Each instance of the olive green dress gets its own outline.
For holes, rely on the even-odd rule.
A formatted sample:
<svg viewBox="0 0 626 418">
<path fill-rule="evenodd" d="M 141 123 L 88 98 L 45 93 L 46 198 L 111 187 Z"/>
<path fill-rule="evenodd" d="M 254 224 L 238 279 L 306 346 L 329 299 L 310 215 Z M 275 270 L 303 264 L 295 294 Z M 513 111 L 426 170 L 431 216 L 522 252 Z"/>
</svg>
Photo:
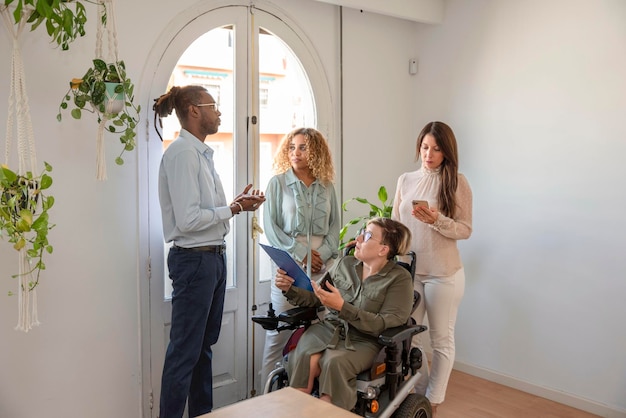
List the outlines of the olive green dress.
<svg viewBox="0 0 626 418">
<path fill-rule="evenodd" d="M 383 330 L 405 324 L 410 316 L 413 299 L 413 281 L 407 270 L 391 260 L 377 273 L 362 281 L 363 263 L 351 256 L 346 256 L 337 263 L 330 273 L 335 285 L 340 292 L 345 302 L 340 312 L 329 308 L 323 320 L 309 327 L 300 339 L 296 348 L 290 355 L 287 365 L 290 385 L 296 388 L 307 388 L 309 373 L 310 355 L 324 351 L 319 363 L 321 370 L 319 381 L 320 394 L 331 395 L 332 403 L 350 411 L 356 404 L 356 375 L 371 366 L 374 359 L 382 347 L 378 342 L 378 337 Z M 321 306 L 320 301 L 312 292 L 292 286 L 285 294 L 291 304 L 299 306 Z"/>
</svg>

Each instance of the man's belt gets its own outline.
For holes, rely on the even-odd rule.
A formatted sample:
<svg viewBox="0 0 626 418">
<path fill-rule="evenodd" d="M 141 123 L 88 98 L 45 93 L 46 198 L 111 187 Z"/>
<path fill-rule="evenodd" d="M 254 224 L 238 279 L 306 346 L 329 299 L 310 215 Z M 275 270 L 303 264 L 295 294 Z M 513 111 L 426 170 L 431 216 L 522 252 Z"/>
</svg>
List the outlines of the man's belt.
<svg viewBox="0 0 626 418">
<path fill-rule="evenodd" d="M 172 247 L 180 251 L 187 252 L 206 252 L 220 254 L 220 255 L 224 254 L 226 250 L 226 244 L 218 245 L 212 245 L 193 247 L 180 247 L 174 244 Z"/>
</svg>

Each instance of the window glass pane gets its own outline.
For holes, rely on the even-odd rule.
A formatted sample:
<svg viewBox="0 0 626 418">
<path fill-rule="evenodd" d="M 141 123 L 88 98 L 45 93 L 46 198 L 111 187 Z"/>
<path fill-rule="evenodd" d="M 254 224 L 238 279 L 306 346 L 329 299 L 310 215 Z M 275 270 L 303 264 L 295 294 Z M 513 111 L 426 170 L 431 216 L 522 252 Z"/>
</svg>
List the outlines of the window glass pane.
<svg viewBox="0 0 626 418">
<path fill-rule="evenodd" d="M 316 127 L 316 120 L 314 99 L 310 83 L 301 63 L 284 41 L 261 27 L 259 35 L 259 71 L 260 145 L 260 188 L 265 191 L 269 179 L 273 176 L 272 167 L 273 156 L 281 139 L 294 128 L 303 126 Z M 260 251 L 259 281 L 265 281 L 270 280 L 274 273 L 270 259 L 264 251 Z M 267 243 L 263 234 L 260 241 Z M 261 226 L 263 214 L 259 211 Z"/>
</svg>

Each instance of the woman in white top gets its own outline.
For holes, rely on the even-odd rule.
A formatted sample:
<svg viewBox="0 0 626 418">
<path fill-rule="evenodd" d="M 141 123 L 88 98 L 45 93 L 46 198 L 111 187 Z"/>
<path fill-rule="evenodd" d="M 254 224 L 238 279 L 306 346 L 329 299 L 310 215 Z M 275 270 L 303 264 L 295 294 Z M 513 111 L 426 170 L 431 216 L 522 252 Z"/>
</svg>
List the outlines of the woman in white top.
<svg viewBox="0 0 626 418">
<path fill-rule="evenodd" d="M 310 128 L 297 128 L 285 136 L 277 149 L 273 166 L 276 175 L 270 179 L 266 191 L 266 202 L 263 219 L 266 238 L 272 246 L 283 249 L 301 264 L 311 279 L 318 280 L 338 255 L 340 220 L 339 206 L 333 182 L 335 172 L 328 143 L 320 131 Z M 266 331 L 261 381 L 265 384 L 268 375 L 273 370 L 276 363 L 282 361 L 282 351 L 290 335 L 288 332 Z M 274 310 L 279 313 L 292 308 L 272 279 L 271 300 Z"/>
<path fill-rule="evenodd" d="M 392 218 L 403 223 L 411 230 L 412 240 L 411 248 L 416 254 L 416 266 L 415 289 L 422 295 L 422 302 L 413 316 L 419 325 L 427 315 L 432 352 L 432 362 L 429 374 L 428 362 L 424 361 L 421 371 L 424 377 L 418 383 L 416 389 L 430 400 L 434 412 L 444 399 L 455 356 L 454 330 L 458 309 L 464 293 L 465 281 L 464 271 L 457 245 L 458 240 L 470 238 L 472 230 L 472 194 L 468 181 L 458 170 L 458 154 L 456 138 L 451 128 L 443 122 L 430 122 L 422 130 L 417 138 L 416 159 L 421 161 L 421 167 L 416 171 L 405 173 L 399 177 L 393 206 Z M 414 339 L 414 346 L 421 346 L 419 334 Z"/>
</svg>

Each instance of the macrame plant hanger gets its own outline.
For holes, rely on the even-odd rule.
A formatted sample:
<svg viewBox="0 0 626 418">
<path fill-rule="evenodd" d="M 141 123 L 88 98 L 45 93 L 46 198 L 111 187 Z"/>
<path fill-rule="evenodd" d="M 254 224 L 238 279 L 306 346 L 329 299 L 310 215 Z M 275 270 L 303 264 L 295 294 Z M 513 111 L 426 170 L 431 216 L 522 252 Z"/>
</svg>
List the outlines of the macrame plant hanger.
<svg viewBox="0 0 626 418">
<path fill-rule="evenodd" d="M 98 4 L 98 25 L 96 39 L 96 45 L 95 56 L 108 64 L 112 63 L 117 66 L 118 74 L 121 74 L 118 62 L 118 46 L 114 7 L 113 0 L 101 0 Z M 97 136 L 97 147 L 96 176 L 97 180 L 107 180 L 104 140 L 105 125 L 109 122 L 111 112 L 115 102 L 114 97 L 109 96 L 110 92 L 107 92 L 107 103 L 105 113 L 101 114 L 96 110 L 99 114 L 100 121 Z M 105 59 L 103 53 L 103 38 L 106 34 L 107 40 L 107 55 Z"/>
<path fill-rule="evenodd" d="M 8 112 L 6 132 L 5 155 L 5 164 L 9 165 L 12 141 L 14 137 L 14 121 L 16 122 L 15 131 L 17 142 L 18 168 L 17 173 L 21 175 L 28 171 L 35 173 L 37 164 L 32 123 L 26 88 L 26 81 L 19 39 L 27 22 L 26 18 L 21 19 L 19 24 L 14 24 L 8 6 L 0 7 L 0 11 L 8 34 L 12 41 L 12 51 L 10 88 L 8 102 Z M 38 320 L 36 287 L 31 288 L 32 278 L 31 270 L 26 253 L 26 247 L 18 250 L 19 258 L 18 289 L 18 322 L 15 329 L 27 332 L 32 328 L 40 324 Z M 24 5 L 23 14 L 31 14 L 32 6 Z"/>
</svg>

